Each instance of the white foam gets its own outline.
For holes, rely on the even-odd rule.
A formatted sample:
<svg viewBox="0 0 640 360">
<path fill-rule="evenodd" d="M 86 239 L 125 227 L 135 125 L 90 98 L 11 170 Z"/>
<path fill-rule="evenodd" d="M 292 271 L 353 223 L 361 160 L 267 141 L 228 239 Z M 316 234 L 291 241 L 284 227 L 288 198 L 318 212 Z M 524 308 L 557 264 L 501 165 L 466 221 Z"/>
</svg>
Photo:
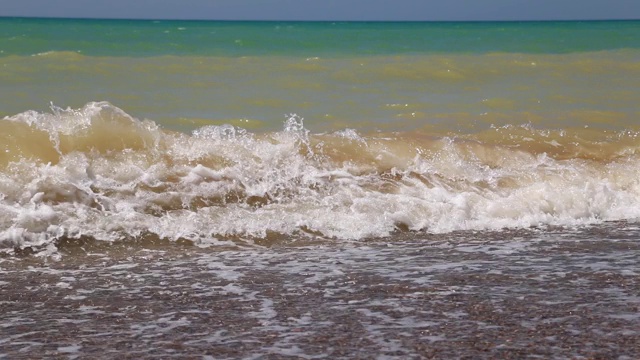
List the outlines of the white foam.
<svg viewBox="0 0 640 360">
<path fill-rule="evenodd" d="M 48 133 L 60 156 L 58 163 L 43 163 L 28 159 L 12 163 L 0 171 L 0 245 L 5 246 L 47 244 L 64 236 L 74 237 L 87 236 L 106 241 L 151 234 L 172 240 L 188 239 L 200 244 L 228 244 L 225 237 L 264 238 L 270 233 L 291 234 L 312 234 L 339 239 L 356 239 L 385 236 L 400 228 L 438 233 L 458 230 L 511 228 L 544 225 L 577 225 L 609 220 L 634 219 L 640 217 L 640 160 L 634 154 L 604 162 L 579 159 L 556 160 L 547 155 L 469 145 L 450 138 L 435 141 L 431 149 L 417 149 L 409 156 L 393 149 L 405 143 L 365 137 L 350 129 L 322 135 L 326 142 L 315 143 L 300 117 L 288 116 L 282 132 L 256 135 L 230 125 L 202 128 L 189 135 L 162 131 L 149 121 L 140 122 L 108 103 L 91 103 L 79 110 L 53 108 L 53 114 L 27 112 L 3 120 L 22 122 Z M 84 136 L 101 121 L 109 126 L 127 126 L 143 135 L 142 149 L 131 146 L 118 150 L 88 150 L 64 152 L 60 148 L 60 136 Z M 353 150 L 351 158 L 339 161 L 331 158 L 331 140 Z"/>
</svg>

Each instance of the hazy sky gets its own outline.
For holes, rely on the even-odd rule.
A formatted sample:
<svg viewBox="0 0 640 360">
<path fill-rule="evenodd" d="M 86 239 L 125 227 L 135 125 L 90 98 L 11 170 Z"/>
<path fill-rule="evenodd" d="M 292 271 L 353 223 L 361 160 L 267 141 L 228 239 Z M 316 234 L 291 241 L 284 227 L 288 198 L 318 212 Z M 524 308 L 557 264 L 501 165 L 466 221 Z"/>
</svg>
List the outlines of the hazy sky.
<svg viewBox="0 0 640 360">
<path fill-rule="evenodd" d="M 640 19 L 640 0 L 321 0 L 101 0 L 0 0 L 0 16 L 74 17 L 107 18 L 198 19 L 242 20 L 539 20 L 612 19 Z"/>
</svg>

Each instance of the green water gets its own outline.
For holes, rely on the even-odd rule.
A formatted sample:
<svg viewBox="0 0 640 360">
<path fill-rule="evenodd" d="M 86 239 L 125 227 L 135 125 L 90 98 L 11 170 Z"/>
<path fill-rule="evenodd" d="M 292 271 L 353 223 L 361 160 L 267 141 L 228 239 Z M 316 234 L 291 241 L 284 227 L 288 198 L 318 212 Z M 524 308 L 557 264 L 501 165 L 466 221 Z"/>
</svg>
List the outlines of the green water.
<svg viewBox="0 0 640 360">
<path fill-rule="evenodd" d="M 636 125 L 638 116 L 637 95 L 640 73 L 640 21 L 552 22 L 334 22 L 253 22 L 90 20 L 2 18 L 0 22 L 0 116 L 9 116 L 29 110 L 48 111 L 50 103 L 64 107 L 79 108 L 92 101 L 108 101 L 137 118 L 148 118 L 165 128 L 188 132 L 206 125 L 227 123 L 261 132 L 279 130 L 287 114 L 296 113 L 305 118 L 307 127 L 313 131 L 329 131 L 353 128 L 362 131 L 404 131 L 424 128 L 429 132 L 478 132 L 493 126 L 531 124 L 545 128 L 586 126 L 613 129 L 627 129 Z"/>
<path fill-rule="evenodd" d="M 444 53 L 480 53 L 499 52 L 522 53 L 556 53 L 587 52 L 640 47 L 640 21 L 540 22 L 269 22 L 170 21 L 0 18 L 0 55 L 29 55 L 52 51 L 75 51 L 92 56 L 159 56 L 163 55 L 218 56 L 261 56 L 266 55 L 333 56 Z"/>
</svg>

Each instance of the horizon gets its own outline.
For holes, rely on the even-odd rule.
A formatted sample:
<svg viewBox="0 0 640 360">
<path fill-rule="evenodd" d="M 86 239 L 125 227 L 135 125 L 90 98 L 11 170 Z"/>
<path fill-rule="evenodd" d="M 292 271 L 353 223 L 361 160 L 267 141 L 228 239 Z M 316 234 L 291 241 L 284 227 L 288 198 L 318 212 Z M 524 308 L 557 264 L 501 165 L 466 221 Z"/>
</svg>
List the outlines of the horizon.
<svg viewBox="0 0 640 360">
<path fill-rule="evenodd" d="M 394 23 L 486 23 L 490 22 L 511 23 L 561 22 L 613 22 L 611 21 L 629 22 L 640 21 L 640 18 L 601 18 L 579 19 L 526 19 L 522 20 L 504 19 L 466 20 L 332 20 L 324 19 L 302 20 L 280 19 L 215 19 L 193 18 L 188 19 L 184 18 L 147 18 L 105 17 L 73 17 L 51 16 L 6 16 L 0 15 L 0 19 L 24 19 L 47 20 L 88 20 L 121 21 L 148 21 L 152 22 L 157 21 L 194 22 L 293 22 L 308 23 L 312 22 L 323 23 L 371 23 L 375 22 Z"/>
<path fill-rule="evenodd" d="M 577 6 L 574 0 L 540 0 L 536 2 L 520 0 L 398 0 L 392 3 L 382 0 L 327 0 L 320 2 L 316 0 L 179 0 L 167 0 L 160 2 L 153 0 L 114 0 L 107 2 L 87 3 L 83 0 L 62 0 L 54 3 L 49 0 L 5 0 L 0 11 L 2 17 L 145 20 L 245 21 L 341 21 L 354 22 L 365 21 L 400 22 L 413 21 L 417 22 L 520 21 L 567 21 L 640 20 L 640 3 L 634 0 L 585 0 Z"/>
</svg>

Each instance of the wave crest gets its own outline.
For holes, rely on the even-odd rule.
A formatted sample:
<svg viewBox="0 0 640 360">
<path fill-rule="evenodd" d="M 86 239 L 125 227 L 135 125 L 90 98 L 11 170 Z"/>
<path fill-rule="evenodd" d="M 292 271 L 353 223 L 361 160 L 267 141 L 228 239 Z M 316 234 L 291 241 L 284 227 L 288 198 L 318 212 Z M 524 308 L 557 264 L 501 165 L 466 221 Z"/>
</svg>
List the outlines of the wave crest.
<svg viewBox="0 0 640 360">
<path fill-rule="evenodd" d="M 107 102 L 93 102 L 78 110 L 53 107 L 51 113 L 26 112 L 0 120 L 0 186 L 0 246 L 27 246 L 51 244 L 59 239 L 86 238 L 109 241 L 151 236 L 174 241 L 183 240 L 204 243 L 236 239 L 266 238 L 275 235 L 344 239 L 359 239 L 384 236 L 400 231 L 448 232 L 458 230 L 527 227 L 547 224 L 574 225 L 606 220 L 634 219 L 640 215 L 638 140 L 634 134 L 600 134 L 594 138 L 575 130 L 544 131 L 526 127 L 504 127 L 473 135 L 438 137 L 417 133 L 363 135 L 352 129 L 312 135 L 298 116 L 290 115 L 279 132 L 255 133 L 230 125 L 202 127 L 189 134 L 165 131 L 151 121 L 136 119 Z"/>
</svg>

